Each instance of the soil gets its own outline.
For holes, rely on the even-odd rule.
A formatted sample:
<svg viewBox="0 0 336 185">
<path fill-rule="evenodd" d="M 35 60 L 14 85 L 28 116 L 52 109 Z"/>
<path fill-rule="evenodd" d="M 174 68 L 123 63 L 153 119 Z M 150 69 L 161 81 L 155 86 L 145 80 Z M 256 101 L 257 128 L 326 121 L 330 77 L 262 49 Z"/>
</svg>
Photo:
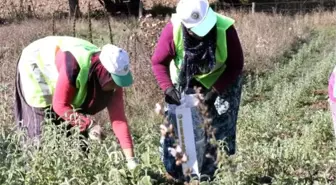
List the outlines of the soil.
<svg viewBox="0 0 336 185">
<path fill-rule="evenodd" d="M 319 90 L 315 90 L 311 93 L 313 93 L 313 95 L 328 95 L 328 90 L 326 89 L 317 89 Z"/>
<path fill-rule="evenodd" d="M 320 100 L 315 102 L 310 105 L 310 109 L 315 110 L 328 110 L 329 108 L 328 102 L 325 100 Z"/>
</svg>

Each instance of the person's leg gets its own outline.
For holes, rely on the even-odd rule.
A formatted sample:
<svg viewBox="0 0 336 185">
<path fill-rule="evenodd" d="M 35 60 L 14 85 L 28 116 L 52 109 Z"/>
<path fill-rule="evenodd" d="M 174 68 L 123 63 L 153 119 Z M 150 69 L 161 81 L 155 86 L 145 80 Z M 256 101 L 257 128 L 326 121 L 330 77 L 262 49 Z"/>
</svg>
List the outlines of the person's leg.
<svg viewBox="0 0 336 185">
<path fill-rule="evenodd" d="M 160 149 L 160 157 L 165 167 L 167 173 L 174 178 L 178 180 L 184 179 L 183 178 L 183 176 L 182 165 L 178 166 L 176 165 L 176 161 L 174 156 L 170 153 L 169 148 L 173 148 L 176 141 L 173 137 L 169 137 L 168 136 L 164 137 L 161 137 L 160 140 L 159 151 Z M 165 113 L 170 124 L 173 124 L 174 129 L 174 133 L 177 134 L 177 127 L 176 123 L 175 114 L 174 114 L 170 111 L 169 106 L 166 107 L 166 111 Z"/>
<path fill-rule="evenodd" d="M 161 137 L 160 142 L 160 149 L 161 159 L 165 166 L 167 172 L 172 176 L 177 179 L 185 181 L 190 181 L 189 177 L 183 177 L 183 170 L 181 165 L 177 166 L 175 163 L 176 161 L 174 156 L 169 152 L 168 147 L 174 147 L 175 139 L 168 137 Z M 195 142 L 196 146 L 197 158 L 199 164 L 199 168 L 201 168 L 203 163 L 205 153 L 205 149 L 207 144 L 206 139 L 206 133 L 203 126 L 202 127 L 203 122 L 203 118 L 200 112 L 199 112 L 195 106 L 191 111 L 193 123 L 193 129 Z M 165 109 L 165 114 L 169 123 L 173 125 L 174 133 L 176 137 L 178 134 L 177 124 L 175 110 L 174 106 L 166 104 Z M 195 93 L 193 90 L 189 89 L 190 95 Z"/>
<path fill-rule="evenodd" d="M 41 124 L 44 120 L 44 110 L 42 109 L 32 107 L 28 105 L 24 99 L 21 87 L 20 79 L 20 75 L 18 71 L 15 80 L 15 92 L 14 113 L 15 121 L 19 128 L 20 129 L 24 130 L 25 133 L 27 138 L 23 139 L 23 142 L 27 142 L 31 143 L 27 140 L 29 140 L 34 143 L 38 144 L 41 134 Z"/>
<path fill-rule="evenodd" d="M 227 155 L 234 155 L 236 151 L 236 126 L 239 109 L 240 102 L 242 89 L 242 76 L 239 76 L 235 83 L 230 86 L 226 91 L 220 94 L 211 110 L 211 114 L 213 118 L 212 126 L 216 129 L 215 135 L 216 139 L 220 141 L 224 141 L 226 145 L 225 152 L 226 150 Z M 207 153 L 213 154 L 211 159 L 206 157 L 203 164 L 202 173 L 209 175 L 211 178 L 217 168 L 214 163 L 216 159 L 216 148 L 214 148 L 209 144 L 207 147 Z"/>
<path fill-rule="evenodd" d="M 220 96 L 215 103 L 216 110 L 222 111 L 220 113 L 216 114 L 213 125 L 217 130 L 215 134 L 217 140 L 223 140 L 227 143 L 227 147 L 226 151 L 228 155 L 233 155 L 236 151 L 236 126 L 238 115 L 241 97 L 242 89 L 242 77 L 240 76 L 234 84 L 223 93 Z"/>
</svg>

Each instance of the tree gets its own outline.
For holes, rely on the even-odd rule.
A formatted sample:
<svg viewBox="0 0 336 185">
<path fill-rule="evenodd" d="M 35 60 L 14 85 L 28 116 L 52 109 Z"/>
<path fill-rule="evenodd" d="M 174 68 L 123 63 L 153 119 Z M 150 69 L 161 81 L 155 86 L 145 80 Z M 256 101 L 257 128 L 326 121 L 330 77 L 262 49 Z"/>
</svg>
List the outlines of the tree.
<svg viewBox="0 0 336 185">
<path fill-rule="evenodd" d="M 98 0 L 103 7 L 112 15 L 114 15 L 120 13 L 125 13 L 133 15 L 138 15 L 139 7 L 140 0 Z"/>
<path fill-rule="evenodd" d="M 80 10 L 78 0 L 68 0 L 69 3 L 70 15 L 72 18 L 75 14 L 76 17 L 79 17 L 81 13 Z"/>
<path fill-rule="evenodd" d="M 242 4 L 240 0 L 219 0 L 220 3 L 226 3 L 230 4 L 234 7 L 239 6 Z"/>
</svg>

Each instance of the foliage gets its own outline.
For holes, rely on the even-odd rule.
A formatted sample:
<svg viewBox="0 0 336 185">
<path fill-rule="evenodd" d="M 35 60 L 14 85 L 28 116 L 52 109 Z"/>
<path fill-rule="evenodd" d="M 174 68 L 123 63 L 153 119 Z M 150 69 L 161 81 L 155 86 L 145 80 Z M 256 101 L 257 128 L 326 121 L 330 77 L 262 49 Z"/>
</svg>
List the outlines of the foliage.
<svg viewBox="0 0 336 185">
<path fill-rule="evenodd" d="M 246 75 L 237 129 L 237 142 L 238 150 L 235 156 L 227 157 L 221 153 L 220 167 L 213 182 L 206 182 L 202 184 L 336 184 L 335 141 L 326 95 L 328 77 L 334 65 L 336 54 L 334 43 L 336 36 L 334 21 L 335 13 L 318 12 L 313 14 L 290 17 L 279 15 L 267 16 L 263 14 L 250 15 L 237 12 L 229 12 L 237 21 L 236 26 L 242 42 L 246 61 Z M 125 161 L 105 113 L 97 115 L 97 119 L 105 128 L 109 134 L 106 140 L 101 143 L 88 141 L 90 151 L 87 155 L 81 150 L 78 129 L 72 129 L 73 135 L 66 138 L 64 132 L 49 124 L 44 125 L 42 140 L 39 148 L 33 146 L 21 147 L 20 140 L 22 133 L 16 131 L 12 118 L 13 94 L 13 81 L 17 59 L 23 47 L 35 39 L 52 34 L 51 28 L 55 26 L 55 33 L 61 35 L 72 35 L 72 23 L 65 20 L 56 20 L 54 25 L 51 20 L 29 20 L 21 23 L 0 27 L 1 53 L 0 97 L 1 101 L 0 127 L 0 184 L 142 184 L 170 184 L 164 175 L 164 169 L 160 161 L 158 148 L 160 133 L 159 126 L 162 119 L 154 114 L 154 104 L 163 98 L 152 75 L 150 64 L 150 56 L 154 47 L 150 44 L 142 44 L 155 42 L 159 33 L 144 35 L 152 27 L 153 19 L 146 20 L 147 26 L 139 26 L 136 20 L 117 20 L 113 19 L 111 25 L 114 43 L 126 48 L 131 53 L 132 65 L 136 82 L 125 94 L 127 113 L 137 154 L 142 164 L 132 172 L 125 169 Z M 99 46 L 110 41 L 107 20 L 92 20 L 92 40 Z M 89 39 L 87 20 L 77 20 L 76 25 L 76 36 Z M 133 40 L 138 36 L 138 41 Z"/>
</svg>

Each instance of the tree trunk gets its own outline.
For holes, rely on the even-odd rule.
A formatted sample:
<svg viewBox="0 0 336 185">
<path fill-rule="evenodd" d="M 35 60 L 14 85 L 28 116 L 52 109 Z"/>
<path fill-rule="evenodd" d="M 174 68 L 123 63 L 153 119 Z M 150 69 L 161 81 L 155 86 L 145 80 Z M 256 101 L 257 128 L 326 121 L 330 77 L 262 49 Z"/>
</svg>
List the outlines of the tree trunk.
<svg viewBox="0 0 336 185">
<path fill-rule="evenodd" d="M 139 6 L 140 0 L 132 0 L 128 1 L 118 0 L 98 0 L 102 6 L 104 6 L 107 11 L 108 12 L 112 15 L 115 15 L 119 13 L 117 12 L 124 13 L 125 13 L 138 16 L 139 12 Z"/>
<path fill-rule="evenodd" d="M 78 0 L 68 0 L 69 2 L 70 16 L 73 17 L 75 15 L 77 17 L 81 16 L 80 15 L 80 10 Z"/>
</svg>

